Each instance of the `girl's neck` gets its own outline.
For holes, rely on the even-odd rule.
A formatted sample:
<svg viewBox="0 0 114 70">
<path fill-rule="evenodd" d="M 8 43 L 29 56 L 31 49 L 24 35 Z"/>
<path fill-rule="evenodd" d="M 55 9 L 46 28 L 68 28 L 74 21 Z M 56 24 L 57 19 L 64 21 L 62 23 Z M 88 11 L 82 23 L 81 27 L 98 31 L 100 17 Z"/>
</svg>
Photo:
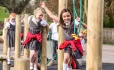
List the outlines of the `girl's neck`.
<svg viewBox="0 0 114 70">
<path fill-rule="evenodd" d="M 64 24 L 66 25 L 70 25 L 71 22 L 70 21 L 67 23 Z"/>
<path fill-rule="evenodd" d="M 13 25 L 17 24 L 15 23 L 17 22 L 8 21 Z"/>
</svg>

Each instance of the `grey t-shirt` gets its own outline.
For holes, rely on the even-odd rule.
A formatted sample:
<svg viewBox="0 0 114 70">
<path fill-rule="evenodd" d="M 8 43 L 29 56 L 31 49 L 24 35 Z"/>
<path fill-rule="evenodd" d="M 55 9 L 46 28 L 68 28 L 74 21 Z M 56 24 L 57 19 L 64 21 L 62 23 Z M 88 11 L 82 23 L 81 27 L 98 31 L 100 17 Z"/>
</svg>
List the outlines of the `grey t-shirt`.
<svg viewBox="0 0 114 70">
<path fill-rule="evenodd" d="M 71 23 L 67 25 L 62 25 L 64 37 L 64 40 L 73 40 L 74 38 L 72 36 L 73 33 L 74 35 L 74 25 L 75 24 Z M 76 29 L 75 32 L 76 30 L 75 34 L 77 34 L 77 27 L 75 29 Z"/>
</svg>

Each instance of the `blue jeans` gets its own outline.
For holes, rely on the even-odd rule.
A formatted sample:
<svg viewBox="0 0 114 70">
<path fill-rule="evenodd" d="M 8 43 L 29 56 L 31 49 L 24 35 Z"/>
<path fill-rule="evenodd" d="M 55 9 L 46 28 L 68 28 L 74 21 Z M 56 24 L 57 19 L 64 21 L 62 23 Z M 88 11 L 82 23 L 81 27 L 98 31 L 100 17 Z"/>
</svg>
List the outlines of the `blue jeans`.
<svg viewBox="0 0 114 70">
<path fill-rule="evenodd" d="M 58 41 L 54 40 L 52 40 L 53 48 L 53 59 L 56 60 L 57 56 L 57 51 L 58 45 Z"/>
</svg>

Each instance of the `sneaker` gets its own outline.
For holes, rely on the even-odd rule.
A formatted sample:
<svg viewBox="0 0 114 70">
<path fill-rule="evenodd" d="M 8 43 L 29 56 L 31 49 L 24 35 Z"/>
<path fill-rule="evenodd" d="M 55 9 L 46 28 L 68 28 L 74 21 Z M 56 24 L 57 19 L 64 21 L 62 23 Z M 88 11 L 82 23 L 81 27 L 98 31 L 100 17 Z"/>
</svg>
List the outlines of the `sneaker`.
<svg viewBox="0 0 114 70">
<path fill-rule="evenodd" d="M 33 70 L 35 68 L 32 66 L 30 66 L 30 70 Z"/>
<path fill-rule="evenodd" d="M 10 65 L 11 63 L 10 59 L 7 59 L 7 64 Z"/>
<path fill-rule="evenodd" d="M 48 64 L 47 66 L 52 66 L 54 64 L 54 60 L 51 60 Z"/>
</svg>

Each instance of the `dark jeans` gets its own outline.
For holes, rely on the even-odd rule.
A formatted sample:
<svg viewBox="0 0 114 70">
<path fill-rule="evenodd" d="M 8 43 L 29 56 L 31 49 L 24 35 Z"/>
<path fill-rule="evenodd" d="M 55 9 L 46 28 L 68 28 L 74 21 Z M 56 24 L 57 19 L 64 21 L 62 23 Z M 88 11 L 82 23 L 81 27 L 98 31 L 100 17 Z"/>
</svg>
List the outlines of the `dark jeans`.
<svg viewBox="0 0 114 70">
<path fill-rule="evenodd" d="M 58 41 L 54 40 L 52 40 L 53 48 L 53 59 L 56 60 L 57 56 L 57 51 L 58 45 Z"/>
</svg>

